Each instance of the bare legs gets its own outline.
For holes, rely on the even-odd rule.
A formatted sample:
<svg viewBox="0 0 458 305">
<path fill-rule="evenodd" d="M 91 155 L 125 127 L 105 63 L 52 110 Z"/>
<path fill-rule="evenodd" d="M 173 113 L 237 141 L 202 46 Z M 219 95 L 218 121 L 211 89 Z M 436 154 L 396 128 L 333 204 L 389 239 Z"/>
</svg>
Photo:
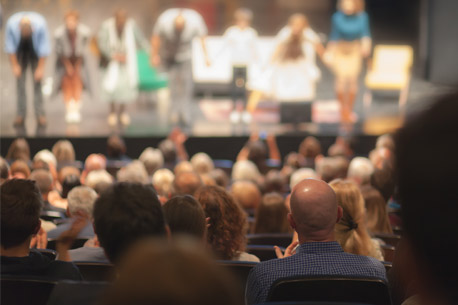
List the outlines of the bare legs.
<svg viewBox="0 0 458 305">
<path fill-rule="evenodd" d="M 62 90 L 67 111 L 66 116 L 66 121 L 69 123 L 76 123 L 80 122 L 81 118 L 80 111 L 81 103 L 80 103 L 83 86 L 78 67 L 74 67 L 74 71 L 71 75 L 67 74 L 64 75 L 62 81 Z"/>
<path fill-rule="evenodd" d="M 108 123 L 111 127 L 116 125 L 118 121 L 118 116 L 121 123 L 121 124 L 125 125 L 129 125 L 130 123 L 130 118 L 128 114 L 125 111 L 126 106 L 123 104 L 117 104 L 113 101 L 110 105 L 110 113 L 108 117 Z"/>
<path fill-rule="evenodd" d="M 353 108 L 357 93 L 358 87 L 356 78 L 338 78 L 336 81 L 336 90 L 337 98 L 340 104 L 341 120 L 342 123 L 354 123 L 356 120 L 356 116 L 353 111 Z"/>
</svg>

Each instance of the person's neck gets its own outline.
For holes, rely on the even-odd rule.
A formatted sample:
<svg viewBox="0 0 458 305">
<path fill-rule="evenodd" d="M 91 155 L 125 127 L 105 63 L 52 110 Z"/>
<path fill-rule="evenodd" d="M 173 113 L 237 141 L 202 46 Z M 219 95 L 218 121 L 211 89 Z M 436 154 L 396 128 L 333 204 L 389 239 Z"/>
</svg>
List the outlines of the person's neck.
<svg viewBox="0 0 458 305">
<path fill-rule="evenodd" d="M 0 254 L 1 256 L 14 257 L 25 257 L 29 255 L 30 249 L 29 247 L 30 243 L 31 237 L 30 237 L 23 243 L 17 246 L 12 247 L 7 249 L 5 249 L 3 245 L 0 248 Z"/>
<path fill-rule="evenodd" d="M 301 244 L 313 242 L 332 242 L 336 241 L 335 237 L 333 233 L 332 234 L 326 233 L 328 234 L 321 234 L 319 231 L 318 233 L 300 234 L 298 232 L 298 238 L 299 244 Z"/>
</svg>

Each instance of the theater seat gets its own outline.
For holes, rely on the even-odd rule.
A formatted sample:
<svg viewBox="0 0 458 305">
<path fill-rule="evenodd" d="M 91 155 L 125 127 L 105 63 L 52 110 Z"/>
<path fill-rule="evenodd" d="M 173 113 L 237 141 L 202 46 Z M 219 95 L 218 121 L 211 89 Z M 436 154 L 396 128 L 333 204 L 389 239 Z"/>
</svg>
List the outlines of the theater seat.
<svg viewBox="0 0 458 305">
<path fill-rule="evenodd" d="M 240 286 L 239 287 L 244 294 L 245 295 L 246 286 L 247 280 L 249 273 L 253 267 L 257 265 L 259 263 L 251 262 L 228 261 L 221 260 L 223 261 L 218 261 L 217 263 L 224 268 L 225 268 L 231 272 L 236 279 Z"/>
<path fill-rule="evenodd" d="M 248 245 L 246 248 L 246 252 L 247 252 L 256 256 L 262 261 L 265 261 L 278 258 L 277 257 L 275 251 L 274 246 L 270 245 Z M 280 248 L 284 253 L 285 249 L 286 248 L 280 247 Z"/>
<path fill-rule="evenodd" d="M 48 301 L 47 305 L 94 305 L 99 304 L 100 299 L 103 295 L 106 289 L 110 287 L 110 283 L 105 283 L 97 282 L 99 283 L 89 282 L 81 282 L 65 281 L 63 282 L 58 282 L 52 291 Z"/>
<path fill-rule="evenodd" d="M 115 270 L 113 265 L 111 264 L 91 262 L 74 262 L 79 269 L 82 276 L 85 281 L 98 282 L 110 282 L 115 279 Z"/>
<path fill-rule="evenodd" d="M 381 280 L 373 279 L 342 277 L 294 277 L 290 278 L 277 280 L 272 286 L 269 293 L 268 301 L 291 301 L 332 302 L 340 302 L 361 303 L 377 305 L 391 305 L 391 300 L 388 286 Z"/>
<path fill-rule="evenodd" d="M 57 256 L 57 252 L 53 250 L 49 249 L 34 249 L 39 252 L 43 255 L 46 256 L 52 260 L 55 260 Z"/>
<path fill-rule="evenodd" d="M 378 233 L 374 234 L 375 237 L 384 241 L 387 244 L 396 247 L 401 239 L 401 237 L 400 235 L 385 233 Z"/>
<path fill-rule="evenodd" d="M 56 283 L 53 281 L 49 281 L 33 279 L 9 278 L 1 277 L 1 292 L 0 303 L 7 305 L 46 305 L 50 295 Z"/>
<path fill-rule="evenodd" d="M 91 238 L 89 237 L 84 237 L 80 238 L 76 238 L 71 248 L 72 249 L 83 247 L 86 242 Z M 57 239 L 48 239 L 47 249 L 56 250 L 56 243 Z"/>
<path fill-rule="evenodd" d="M 279 233 L 277 234 L 249 234 L 247 235 L 248 245 L 270 245 L 274 246 L 275 245 L 281 247 L 286 248 L 291 244 L 293 235 L 289 233 Z"/>
<path fill-rule="evenodd" d="M 383 250 L 384 258 L 385 261 L 389 262 L 393 262 L 395 253 L 395 247 L 390 245 L 381 245 L 381 249 Z"/>
</svg>

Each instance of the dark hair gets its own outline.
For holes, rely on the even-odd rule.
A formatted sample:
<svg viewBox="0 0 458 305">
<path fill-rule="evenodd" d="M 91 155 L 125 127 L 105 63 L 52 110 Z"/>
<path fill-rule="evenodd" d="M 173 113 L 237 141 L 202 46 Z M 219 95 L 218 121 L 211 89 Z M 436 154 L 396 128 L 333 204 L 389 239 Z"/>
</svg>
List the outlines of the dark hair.
<svg viewBox="0 0 458 305">
<path fill-rule="evenodd" d="M 209 175 L 215 182 L 218 186 L 225 188 L 228 186 L 229 182 L 229 178 L 226 172 L 220 168 L 216 168 L 211 171 Z"/>
<path fill-rule="evenodd" d="M 81 184 L 80 177 L 77 176 L 73 174 L 70 174 L 65 177 L 63 182 L 62 185 L 62 198 L 67 198 L 68 193 L 75 187 L 80 186 L 81 186 Z"/>
<path fill-rule="evenodd" d="M 9 147 L 6 157 L 7 160 L 12 161 L 18 160 L 22 160 L 26 162 L 30 161 L 30 148 L 28 142 L 23 138 L 18 138 L 13 141 Z"/>
<path fill-rule="evenodd" d="M 285 178 L 281 173 L 279 170 L 270 170 L 267 174 L 265 179 L 264 188 L 264 193 L 271 193 L 273 192 L 282 193 L 285 191 L 285 187 L 286 183 Z"/>
<path fill-rule="evenodd" d="M 267 154 L 267 149 L 266 144 L 262 141 L 260 140 L 256 140 L 258 141 L 251 141 L 247 143 L 247 147 L 249 152 L 248 155 L 248 160 L 252 161 L 257 167 L 259 171 L 263 174 L 266 174 L 268 169 L 266 164 Z"/>
<path fill-rule="evenodd" d="M 288 211 L 285 205 L 285 200 L 281 194 L 275 193 L 270 193 L 263 196 L 261 203 L 258 207 L 256 213 L 256 220 L 253 233 L 286 233 L 290 232 L 290 227 L 287 218 Z"/>
<path fill-rule="evenodd" d="M 5 248 L 13 247 L 21 244 L 31 235 L 36 233 L 39 225 L 39 218 L 43 203 L 38 189 L 33 181 L 20 179 L 13 179 L 4 182 L 0 187 L 1 205 L 1 245 Z"/>
<path fill-rule="evenodd" d="M 173 235 L 178 234 L 188 234 L 198 239 L 202 239 L 205 233 L 206 226 L 205 215 L 201 205 L 197 201 L 195 198 L 189 195 L 179 196 L 170 199 L 163 205 L 164 215 Z"/>
<path fill-rule="evenodd" d="M 299 149 L 299 153 L 306 158 L 311 159 L 315 159 L 317 156 L 321 154 L 321 144 L 316 137 L 311 136 L 307 136 L 300 144 Z"/>
<path fill-rule="evenodd" d="M 246 215 L 241 208 L 235 201 L 232 195 L 220 187 L 214 186 L 204 186 L 197 191 L 195 197 L 202 206 L 207 217 L 210 218 L 207 238 L 208 242 L 212 247 L 216 255 L 221 259 L 230 260 L 237 256 L 238 252 L 244 251 L 246 244 L 246 240 L 245 235 L 247 227 Z"/>
<path fill-rule="evenodd" d="M 176 160 L 177 155 L 176 154 L 176 150 L 175 145 L 170 139 L 166 139 L 164 140 L 163 140 L 159 143 L 158 148 L 160 150 L 164 157 L 164 162 L 169 163 L 174 163 Z"/>
<path fill-rule="evenodd" d="M 393 195 L 395 190 L 394 173 L 391 167 L 388 162 L 384 162 L 382 169 L 376 168 L 372 174 L 370 180 L 371 185 L 379 191 L 382 195 L 385 201 L 388 202 Z"/>
<path fill-rule="evenodd" d="M 458 189 L 456 182 L 458 167 L 458 91 L 440 98 L 434 104 L 424 111 L 407 119 L 405 126 L 400 129 L 395 136 L 397 178 L 399 190 L 399 198 L 402 206 L 403 234 L 410 242 L 417 257 L 425 264 L 417 267 L 424 271 L 437 295 L 444 296 L 452 305 L 458 298 L 458 259 L 458 226 L 456 226 L 456 218 L 458 214 Z"/>
<path fill-rule="evenodd" d="M 110 158 L 119 158 L 123 156 L 126 152 L 126 147 L 125 143 L 123 139 L 117 135 L 111 135 L 107 140 L 107 156 Z"/>
<path fill-rule="evenodd" d="M 144 237 L 155 236 L 164 236 L 166 232 L 166 225 L 161 205 L 152 186 L 146 186 L 138 184 L 128 183 L 117 183 L 105 190 L 95 202 L 93 211 L 95 232 L 110 261 L 116 263 L 125 250 L 134 242 Z"/>
</svg>

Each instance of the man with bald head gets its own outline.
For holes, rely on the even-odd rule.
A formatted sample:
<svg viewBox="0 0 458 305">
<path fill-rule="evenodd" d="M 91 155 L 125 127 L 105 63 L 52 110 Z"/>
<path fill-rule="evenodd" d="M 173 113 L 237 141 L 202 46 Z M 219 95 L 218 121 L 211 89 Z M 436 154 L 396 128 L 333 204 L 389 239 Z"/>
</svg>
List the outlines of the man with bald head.
<svg viewBox="0 0 458 305">
<path fill-rule="evenodd" d="M 174 195 L 192 195 L 203 185 L 203 181 L 197 173 L 188 171 L 190 172 L 182 172 L 176 175 L 173 183 Z"/>
<path fill-rule="evenodd" d="M 10 17 L 6 25 L 5 38 L 5 51 L 9 56 L 10 61 L 13 73 L 17 80 L 17 116 L 14 122 L 14 126 L 23 126 L 25 118 L 27 102 L 26 101 L 26 71 L 30 65 L 33 75 L 35 115 L 40 126 L 44 126 L 46 122 L 41 89 L 41 81 L 44 75 L 45 61 L 46 57 L 50 55 L 50 43 L 46 21 L 42 15 L 34 12 L 18 12 Z"/>
<path fill-rule="evenodd" d="M 342 216 L 342 210 L 337 203 L 336 194 L 328 184 L 323 181 L 311 179 L 305 179 L 295 186 L 292 192 L 290 201 L 291 211 L 288 215 L 288 220 L 291 226 L 298 234 L 298 241 L 289 246 L 283 258 L 271 260 L 261 263 L 252 269 L 248 278 L 246 299 L 248 304 L 254 304 L 266 302 L 269 291 L 273 283 L 278 279 L 299 276 L 307 277 L 314 276 L 359 277 L 380 279 L 386 282 L 386 273 L 383 264 L 373 258 L 346 253 L 336 241 L 334 234 L 334 226 Z M 297 244 L 298 248 L 294 249 Z"/>
</svg>

